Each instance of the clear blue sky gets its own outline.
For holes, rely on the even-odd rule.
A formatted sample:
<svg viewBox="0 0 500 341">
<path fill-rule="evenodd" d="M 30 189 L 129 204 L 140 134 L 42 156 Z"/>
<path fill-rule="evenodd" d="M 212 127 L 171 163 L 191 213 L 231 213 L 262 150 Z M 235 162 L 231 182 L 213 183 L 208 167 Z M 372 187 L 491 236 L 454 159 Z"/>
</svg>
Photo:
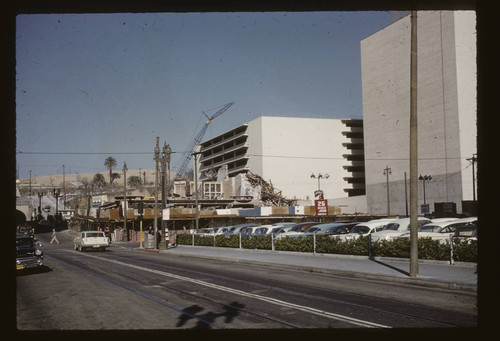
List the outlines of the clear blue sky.
<svg viewBox="0 0 500 341">
<path fill-rule="evenodd" d="M 181 154 L 192 142 L 204 123 L 202 111 L 210 115 L 227 102 L 236 102 L 231 108 L 211 123 L 205 135 L 204 140 L 263 115 L 329 118 L 362 118 L 360 41 L 389 24 L 389 12 L 238 12 L 228 13 L 31 14 L 18 16 L 16 20 L 16 163 L 20 178 L 39 175 L 62 174 L 64 163 L 66 173 L 107 173 L 103 162 L 108 155 L 116 158 L 120 172 L 125 160 L 129 169 L 154 169 L 153 152 L 157 135 L 161 144 L 169 143 L 173 151 L 171 169 L 175 170 L 179 164 Z M 46 154 L 42 153 L 72 153 L 76 154 Z"/>
</svg>

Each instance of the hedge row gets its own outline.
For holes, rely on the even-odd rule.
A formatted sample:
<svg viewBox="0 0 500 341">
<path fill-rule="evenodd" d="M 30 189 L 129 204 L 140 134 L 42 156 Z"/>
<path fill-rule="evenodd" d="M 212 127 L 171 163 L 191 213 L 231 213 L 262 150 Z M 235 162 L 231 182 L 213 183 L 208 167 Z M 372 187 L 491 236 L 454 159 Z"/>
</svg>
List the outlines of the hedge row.
<svg viewBox="0 0 500 341">
<path fill-rule="evenodd" d="M 368 236 L 355 239 L 343 241 L 338 238 L 327 236 L 316 236 L 316 244 L 312 236 L 304 238 L 286 238 L 274 239 L 274 250 L 280 251 L 311 252 L 335 254 L 358 255 L 376 257 L 410 258 L 410 238 L 396 238 L 390 241 L 383 240 L 371 243 Z M 272 250 L 273 242 L 270 235 L 266 236 L 241 236 L 241 243 L 238 235 L 233 235 L 227 238 L 223 236 L 203 236 L 182 234 L 177 236 L 177 244 L 186 245 L 221 247 Z M 441 260 L 450 261 L 450 242 L 441 243 L 428 237 L 418 239 L 418 259 Z M 477 241 L 454 238 L 453 243 L 453 261 L 477 262 Z"/>
</svg>

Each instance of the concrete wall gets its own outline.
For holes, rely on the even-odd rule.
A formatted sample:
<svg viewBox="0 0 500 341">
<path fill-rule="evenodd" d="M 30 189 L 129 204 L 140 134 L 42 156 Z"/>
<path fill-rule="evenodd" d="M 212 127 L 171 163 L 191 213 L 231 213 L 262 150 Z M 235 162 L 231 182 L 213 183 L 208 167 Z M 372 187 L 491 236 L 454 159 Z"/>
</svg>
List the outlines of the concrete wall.
<svg viewBox="0 0 500 341">
<path fill-rule="evenodd" d="M 475 42 L 473 38 L 475 31 L 475 16 L 473 12 L 419 11 L 418 16 L 418 174 L 432 176 L 432 181 L 426 184 L 426 202 L 433 208 L 433 202 L 456 201 L 457 210 L 461 212 L 461 202 L 470 191 L 471 183 L 464 179 L 473 177 L 463 171 L 467 166 L 466 158 L 471 157 L 476 148 L 475 101 Z M 387 214 L 387 188 L 384 170 L 388 166 L 392 172 L 389 178 L 389 195 L 391 206 L 391 214 L 405 214 L 405 172 L 409 180 L 409 148 L 410 16 L 388 26 L 363 40 L 361 47 L 365 156 L 368 214 Z M 419 181 L 419 205 L 423 203 L 423 187 Z"/>
<path fill-rule="evenodd" d="M 350 175 L 342 166 L 348 163 L 341 155 L 347 153 L 347 149 L 341 145 L 349 140 L 341 132 L 347 129 L 338 119 L 293 118 L 289 117 L 270 117 L 264 116 L 248 123 L 249 145 L 248 156 L 250 157 L 249 164 L 251 170 L 260 175 L 267 181 L 271 181 L 276 188 L 281 190 L 284 196 L 291 199 L 314 199 L 314 191 L 318 189 L 318 180 L 310 177 L 312 173 L 316 174 L 320 173 L 324 174 L 328 173 L 330 178 L 320 180 L 320 187 L 324 192 L 326 197 L 348 197 L 343 189 L 349 186 L 343 178 Z"/>
</svg>

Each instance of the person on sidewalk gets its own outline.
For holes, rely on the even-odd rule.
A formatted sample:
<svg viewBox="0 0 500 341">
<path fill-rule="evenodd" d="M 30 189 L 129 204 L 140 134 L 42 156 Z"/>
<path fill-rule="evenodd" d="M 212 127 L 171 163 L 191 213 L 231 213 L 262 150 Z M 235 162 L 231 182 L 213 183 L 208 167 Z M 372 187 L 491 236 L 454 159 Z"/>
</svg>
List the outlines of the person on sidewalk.
<svg viewBox="0 0 500 341">
<path fill-rule="evenodd" d="M 52 234 L 52 238 L 50 242 L 51 245 L 54 241 L 58 243 L 56 244 L 60 244 L 60 243 L 57 238 L 56 234 L 56 230 L 55 229 L 51 230 L 53 231 Z"/>
</svg>

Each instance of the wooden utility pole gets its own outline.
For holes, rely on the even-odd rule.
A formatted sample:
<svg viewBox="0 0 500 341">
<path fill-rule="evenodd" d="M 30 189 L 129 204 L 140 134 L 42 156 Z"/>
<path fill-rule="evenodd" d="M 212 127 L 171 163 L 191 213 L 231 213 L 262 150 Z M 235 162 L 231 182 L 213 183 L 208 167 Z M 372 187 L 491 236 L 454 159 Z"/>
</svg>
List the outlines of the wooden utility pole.
<svg viewBox="0 0 500 341">
<path fill-rule="evenodd" d="M 411 35 L 410 76 L 410 277 L 417 277 L 418 273 L 418 222 L 417 218 L 418 210 L 418 180 L 417 175 L 418 169 L 417 120 L 417 13 L 414 9 L 411 13 Z"/>
</svg>

